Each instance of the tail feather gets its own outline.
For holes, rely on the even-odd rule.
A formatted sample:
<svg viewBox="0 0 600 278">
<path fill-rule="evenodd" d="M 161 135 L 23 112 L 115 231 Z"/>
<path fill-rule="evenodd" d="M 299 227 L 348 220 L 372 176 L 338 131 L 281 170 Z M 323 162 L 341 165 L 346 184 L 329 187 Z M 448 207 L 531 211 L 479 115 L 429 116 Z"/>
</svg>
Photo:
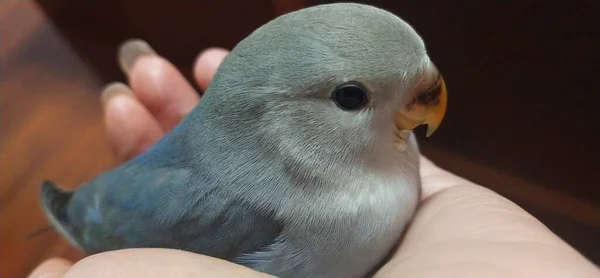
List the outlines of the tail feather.
<svg viewBox="0 0 600 278">
<path fill-rule="evenodd" d="M 67 208 L 73 193 L 59 188 L 54 182 L 45 180 L 41 186 L 41 198 L 42 208 L 44 213 L 52 226 L 55 229 L 74 246 L 83 251 L 83 248 L 73 233 L 73 230 L 68 221 L 67 214 Z"/>
</svg>

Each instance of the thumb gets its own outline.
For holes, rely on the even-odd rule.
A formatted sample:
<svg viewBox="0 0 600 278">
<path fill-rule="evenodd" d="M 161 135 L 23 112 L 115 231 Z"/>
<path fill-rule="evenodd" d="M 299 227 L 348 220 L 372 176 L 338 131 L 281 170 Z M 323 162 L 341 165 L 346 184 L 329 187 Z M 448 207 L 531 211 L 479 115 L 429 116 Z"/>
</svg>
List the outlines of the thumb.
<svg viewBox="0 0 600 278">
<path fill-rule="evenodd" d="M 598 268 L 552 232 L 538 220 L 511 201 L 488 189 L 463 179 L 430 164 L 423 171 L 423 186 L 429 193 L 422 203 L 398 250 L 389 263 L 378 272 L 377 277 L 446 277 L 450 276 L 489 277 L 600 277 Z"/>
</svg>

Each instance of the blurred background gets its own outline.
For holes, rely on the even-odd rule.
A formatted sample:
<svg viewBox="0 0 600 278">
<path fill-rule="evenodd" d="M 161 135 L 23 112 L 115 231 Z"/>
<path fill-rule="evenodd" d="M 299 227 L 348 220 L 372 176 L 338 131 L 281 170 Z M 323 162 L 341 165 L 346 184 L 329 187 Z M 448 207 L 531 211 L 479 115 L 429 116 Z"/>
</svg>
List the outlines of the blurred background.
<svg viewBox="0 0 600 278">
<path fill-rule="evenodd" d="M 443 124 L 432 138 L 424 138 L 423 130 L 419 131 L 423 152 L 443 167 L 494 190 L 517 203 L 537 217 L 556 233 L 596 263 L 600 263 L 600 134 L 599 88 L 600 50 L 600 2 L 595 0 L 566 1 L 530 0 L 478 1 L 402 0 L 398 1 L 354 1 L 373 5 L 389 10 L 409 22 L 423 37 L 433 60 L 444 75 L 449 89 L 449 110 Z M 42 260 L 55 255 L 75 260 L 82 257 L 52 230 L 28 240 L 29 233 L 47 225 L 38 205 L 38 190 L 41 179 L 50 179 L 71 188 L 116 164 L 104 137 L 99 96 L 102 85 L 112 81 L 126 81 L 116 62 L 116 49 L 121 42 L 132 37 L 142 38 L 150 43 L 158 53 L 170 60 L 190 79 L 194 58 L 204 48 L 212 46 L 231 48 L 256 28 L 277 16 L 304 7 L 329 2 L 312 0 L 194 1 L 38 0 L 34 1 L 0 0 L 0 183 L 0 253 L 0 278 L 23 277 Z"/>
</svg>

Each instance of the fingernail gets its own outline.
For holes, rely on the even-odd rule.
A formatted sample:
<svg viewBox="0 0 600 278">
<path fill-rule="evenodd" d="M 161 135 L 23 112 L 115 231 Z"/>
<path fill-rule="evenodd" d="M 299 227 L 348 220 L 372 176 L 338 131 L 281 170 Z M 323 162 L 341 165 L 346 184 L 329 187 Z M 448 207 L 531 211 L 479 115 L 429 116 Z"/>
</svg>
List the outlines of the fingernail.
<svg viewBox="0 0 600 278">
<path fill-rule="evenodd" d="M 118 82 L 115 82 L 108 84 L 103 90 L 101 94 L 101 99 L 103 106 L 105 106 L 109 99 L 115 96 L 120 95 L 126 95 L 135 98 L 134 94 L 128 86 L 122 83 Z"/>
<path fill-rule="evenodd" d="M 122 44 L 119 48 L 118 55 L 118 61 L 121 68 L 124 74 L 128 76 L 132 69 L 135 63 L 140 57 L 145 56 L 152 56 L 157 54 L 150 46 L 146 41 L 139 39 L 129 39 Z"/>
</svg>

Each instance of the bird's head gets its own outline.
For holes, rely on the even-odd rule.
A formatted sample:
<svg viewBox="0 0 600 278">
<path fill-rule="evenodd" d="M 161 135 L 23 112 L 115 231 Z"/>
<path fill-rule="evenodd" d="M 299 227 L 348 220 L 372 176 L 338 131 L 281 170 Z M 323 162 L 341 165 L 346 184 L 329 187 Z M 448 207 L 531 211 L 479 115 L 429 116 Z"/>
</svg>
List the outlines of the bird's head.
<svg viewBox="0 0 600 278">
<path fill-rule="evenodd" d="M 207 94 L 211 102 L 213 117 L 221 117 L 229 132 L 237 133 L 238 141 L 248 140 L 263 147 L 299 159 L 332 160 L 354 163 L 370 156 L 402 152 L 408 144 L 408 133 L 419 125 L 428 124 L 427 136 L 432 134 L 440 125 L 446 110 L 447 96 L 443 78 L 428 56 L 422 39 L 411 26 L 395 15 L 374 7 L 357 4 L 327 4 L 304 9 L 284 15 L 259 28 L 236 46 L 221 65 Z"/>
</svg>

